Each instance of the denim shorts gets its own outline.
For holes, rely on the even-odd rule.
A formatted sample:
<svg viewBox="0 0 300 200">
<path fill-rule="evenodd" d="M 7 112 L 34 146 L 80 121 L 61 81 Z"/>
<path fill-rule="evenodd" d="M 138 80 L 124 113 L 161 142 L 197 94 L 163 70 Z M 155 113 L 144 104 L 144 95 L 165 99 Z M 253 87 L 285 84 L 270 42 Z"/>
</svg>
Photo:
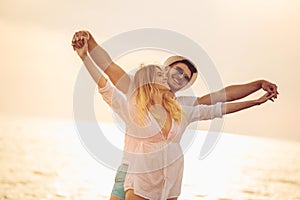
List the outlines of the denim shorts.
<svg viewBox="0 0 300 200">
<path fill-rule="evenodd" d="M 117 197 L 121 199 L 125 199 L 124 184 L 125 179 L 128 168 L 128 165 L 126 164 L 121 164 L 118 169 L 115 178 L 115 182 L 112 191 L 111 195 Z"/>
</svg>

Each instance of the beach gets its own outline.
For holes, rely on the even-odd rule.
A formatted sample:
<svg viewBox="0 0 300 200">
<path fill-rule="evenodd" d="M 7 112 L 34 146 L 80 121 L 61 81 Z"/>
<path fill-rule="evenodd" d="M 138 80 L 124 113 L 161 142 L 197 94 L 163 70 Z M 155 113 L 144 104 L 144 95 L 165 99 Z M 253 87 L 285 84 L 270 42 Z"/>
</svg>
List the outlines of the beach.
<svg viewBox="0 0 300 200">
<path fill-rule="evenodd" d="M 0 135 L 0 200 L 13 199 L 45 200 L 50 199 L 109 199 L 115 175 L 115 170 L 107 167 L 96 161 L 87 151 L 82 144 L 78 135 L 73 121 L 30 118 L 15 118 L 2 116 L 1 118 Z M 185 154 L 185 168 L 181 195 L 178 199 L 214 199 L 218 200 L 241 199 L 300 199 L 300 142 L 296 141 L 262 138 L 238 135 L 223 134 L 212 152 L 204 160 L 199 160 L 200 146 L 205 134 L 199 131 L 199 135 Z M 113 131 L 108 131 L 114 124 L 104 125 L 103 131 L 113 135 Z M 110 141 L 120 138 L 115 144 L 122 144 L 122 137 L 112 135 Z"/>
</svg>

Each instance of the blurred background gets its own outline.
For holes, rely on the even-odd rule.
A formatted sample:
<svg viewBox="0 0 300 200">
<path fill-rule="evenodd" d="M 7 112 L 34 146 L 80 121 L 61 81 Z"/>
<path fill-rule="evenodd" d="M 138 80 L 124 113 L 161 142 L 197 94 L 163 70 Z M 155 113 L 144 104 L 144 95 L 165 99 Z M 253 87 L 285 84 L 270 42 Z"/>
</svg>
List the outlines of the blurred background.
<svg viewBox="0 0 300 200">
<path fill-rule="evenodd" d="M 245 83 L 259 79 L 265 79 L 277 84 L 280 95 L 274 103 L 268 102 L 264 105 L 226 116 L 222 130 L 225 134 L 220 140 L 214 152 L 204 160 L 197 159 L 203 137 L 202 131 L 186 156 L 186 167 L 181 199 L 300 199 L 299 187 L 300 183 L 300 145 L 300 135 L 297 124 L 297 114 L 300 110 L 299 96 L 300 32 L 300 2 L 291 0 L 243 0 L 181 1 L 175 0 L 155 1 L 74 1 L 0 0 L 0 25 L 1 29 L 0 46 L 0 88 L 2 92 L 0 102 L 0 199 L 108 199 L 112 187 L 115 171 L 96 162 L 86 151 L 79 140 L 73 120 L 73 91 L 78 72 L 83 65 L 70 45 L 74 32 L 82 29 L 89 30 L 100 44 L 113 36 L 129 30 L 148 27 L 172 30 L 185 35 L 200 45 L 214 62 L 225 86 L 233 84 Z M 165 52 L 150 50 L 140 50 L 126 55 L 115 61 L 128 71 L 146 62 L 162 63 L 169 55 Z M 95 91 L 95 111 L 98 121 L 108 127 L 107 133 L 114 128 L 110 110 Z M 193 88 L 197 96 L 203 95 L 209 92 L 200 75 Z M 208 122 L 204 122 L 202 127 L 205 131 Z M 263 91 L 249 98 L 256 98 Z"/>
</svg>

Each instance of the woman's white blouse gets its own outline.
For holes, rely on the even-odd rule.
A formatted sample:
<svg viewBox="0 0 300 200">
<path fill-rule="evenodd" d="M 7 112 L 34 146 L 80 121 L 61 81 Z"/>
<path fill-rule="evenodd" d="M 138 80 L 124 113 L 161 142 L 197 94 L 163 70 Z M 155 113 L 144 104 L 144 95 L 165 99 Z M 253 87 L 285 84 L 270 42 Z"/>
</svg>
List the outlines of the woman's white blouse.
<svg viewBox="0 0 300 200">
<path fill-rule="evenodd" d="M 128 171 L 126 175 L 124 186 L 124 190 L 134 189 L 135 194 L 151 200 L 158 200 L 176 197 L 180 195 L 184 164 L 183 159 L 183 155 L 180 143 L 181 138 L 185 130 L 189 124 L 195 121 L 211 119 L 218 117 L 222 117 L 221 102 L 214 105 L 202 105 L 192 106 L 196 98 L 180 97 L 177 100 L 181 106 L 183 112 L 180 124 L 173 120 L 171 128 L 166 138 L 162 133 L 160 126 L 152 115 L 148 112 L 149 117 L 144 119 L 146 125 L 141 127 L 132 120 L 136 117 L 136 108 L 134 104 L 130 103 L 126 96 L 122 94 L 116 89 L 110 85 L 108 81 L 105 87 L 98 89 L 103 98 L 125 123 L 126 127 L 123 162 L 128 164 Z"/>
</svg>

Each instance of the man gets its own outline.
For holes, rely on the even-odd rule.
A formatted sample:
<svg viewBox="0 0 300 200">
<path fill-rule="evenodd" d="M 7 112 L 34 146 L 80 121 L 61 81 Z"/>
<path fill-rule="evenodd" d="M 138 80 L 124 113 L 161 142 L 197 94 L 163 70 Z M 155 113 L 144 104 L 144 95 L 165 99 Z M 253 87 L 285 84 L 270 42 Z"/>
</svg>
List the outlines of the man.
<svg viewBox="0 0 300 200">
<path fill-rule="evenodd" d="M 97 43 L 92 35 L 87 31 L 79 31 L 74 34 L 72 41 L 72 46 L 74 47 L 81 48 L 86 40 L 88 43 L 88 50 L 92 58 L 97 65 L 106 73 L 113 84 L 122 92 L 126 94 L 128 90 L 130 83 L 130 77 L 120 66 L 113 62 L 107 52 L 101 47 Z M 265 80 L 257 80 L 246 84 L 232 85 L 224 88 L 218 91 L 214 92 L 198 98 L 195 104 L 204 104 L 208 105 L 213 104 L 217 102 L 227 102 L 237 100 L 245 97 L 261 89 L 266 91 L 271 94 L 274 94 L 274 98 L 277 98 L 278 93 L 276 85 L 272 83 Z M 164 64 L 169 70 L 168 75 L 168 83 L 172 91 L 175 93 L 185 87 L 192 85 L 196 78 L 197 74 L 197 70 L 193 63 L 187 59 L 183 57 L 179 56 L 172 56 L 166 60 Z"/>
<path fill-rule="evenodd" d="M 119 90 L 125 94 L 127 94 L 130 89 L 131 83 L 132 82 L 131 78 L 120 66 L 113 62 L 107 52 L 99 46 L 91 34 L 87 31 L 80 31 L 75 33 L 72 42 L 73 48 L 82 48 L 87 41 L 88 45 L 88 51 L 94 61 L 109 77 L 111 81 Z M 193 97 L 176 97 L 182 103 L 193 105 L 205 104 L 208 105 L 214 104 L 218 102 L 228 102 L 243 98 L 255 92 L 260 89 L 265 89 L 269 94 L 273 94 L 276 99 L 278 94 L 276 85 L 264 80 L 258 80 L 245 84 L 228 86 L 216 92 L 197 98 L 195 102 Z M 193 63 L 187 59 L 181 56 L 171 56 L 165 61 L 164 66 L 166 67 L 168 79 L 168 84 L 171 90 L 175 93 L 193 84 L 197 76 L 197 69 Z M 125 195 L 123 186 L 126 173 L 122 168 L 126 168 L 126 166 L 121 165 L 117 174 L 111 198 L 111 200 L 115 200 L 124 199 L 124 195 Z"/>
</svg>

